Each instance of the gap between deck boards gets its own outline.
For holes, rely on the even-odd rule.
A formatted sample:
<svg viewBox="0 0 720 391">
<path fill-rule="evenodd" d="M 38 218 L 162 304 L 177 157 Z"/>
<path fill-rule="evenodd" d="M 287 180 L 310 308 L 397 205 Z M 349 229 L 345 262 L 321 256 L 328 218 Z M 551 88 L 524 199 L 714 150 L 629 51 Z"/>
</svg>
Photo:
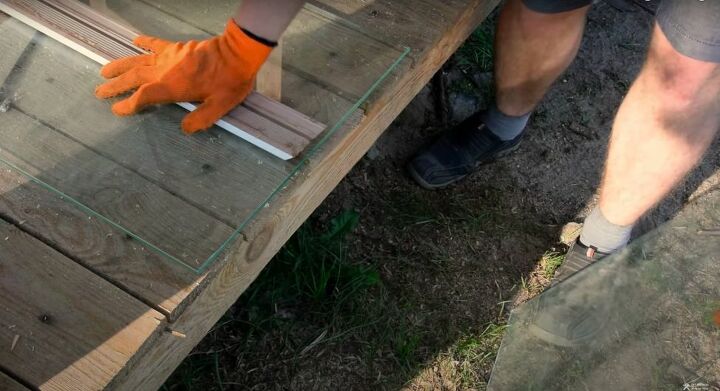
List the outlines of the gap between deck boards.
<svg viewBox="0 0 720 391">
<path fill-rule="evenodd" d="M 98 272 L 90 265 L 89 265 L 80 258 L 75 256 L 52 241 L 40 235 L 36 235 L 36 233 L 23 227 L 23 222 L 13 218 L 0 210 L 0 220 L 4 221 L 30 236 L 41 242 L 53 250 L 73 261 L 94 275 L 110 283 L 125 293 L 162 314 L 167 318 L 168 314 L 167 310 L 149 301 L 118 283 L 111 278 Z M 169 318 L 167 323 L 172 323 Z M 0 372 L 3 370 L 0 366 Z"/>
<path fill-rule="evenodd" d="M 206 276 L 189 273 L 153 252 L 140 253 L 134 249 L 137 245 L 123 239 L 112 227 L 96 220 L 87 220 L 87 216 L 80 210 L 65 201 L 60 200 L 40 185 L 13 170 L 13 174 L 3 173 L 7 186 L 3 186 L 5 195 L 0 207 L 5 218 L 60 253 L 66 256 L 140 301 L 168 317 L 171 323 L 191 303 L 198 290 L 206 281 Z M 22 26 L 29 34 L 14 34 L 13 41 L 17 43 L 6 48 L 5 67 L 8 72 L 7 85 L 11 87 L 18 81 L 18 75 L 13 69 L 33 70 L 33 65 L 17 59 L 29 59 L 38 43 L 33 39 L 40 34 Z M 61 212 L 63 219 L 82 223 L 92 230 L 92 235 L 84 235 L 79 243 L 76 239 L 66 240 L 60 231 L 50 226 L 57 222 L 54 211 Z M 158 184 L 150 177 L 146 176 L 141 168 L 124 164 L 116 159 L 116 155 L 107 155 L 101 151 L 92 149 L 96 154 L 124 168 L 148 182 Z M 192 199 L 176 195 L 174 190 L 161 185 L 161 189 L 192 205 L 198 206 Z M 32 118 L 36 124 L 53 128 L 53 124 L 46 123 L 40 118 Z M 124 258 L 121 262 L 112 261 L 116 249 Z M 77 137 L 72 137 L 63 130 L 60 135 L 78 143 Z M 90 248 L 100 248 L 104 250 L 102 254 L 84 250 Z M 55 73 L 38 78 L 57 78 Z M 47 113 L 47 121 L 55 122 L 51 114 Z M 172 165 L 182 172 L 187 169 L 181 166 Z M 22 112 L 21 107 L 12 106 L 11 110 L 17 109 Z M 47 39 L 48 43 L 59 45 L 55 41 Z M 221 174 L 227 167 L 219 166 Z M 197 208 L 207 213 L 209 208 Z M 37 210 L 35 204 L 44 206 Z M 0 13 L 0 21 L 5 17 Z M 57 86 L 61 91 L 64 86 Z M 170 131 L 169 136 L 176 135 Z M 176 137 L 185 138 L 181 134 Z M 13 52 L 16 56 L 10 57 Z"/>
</svg>

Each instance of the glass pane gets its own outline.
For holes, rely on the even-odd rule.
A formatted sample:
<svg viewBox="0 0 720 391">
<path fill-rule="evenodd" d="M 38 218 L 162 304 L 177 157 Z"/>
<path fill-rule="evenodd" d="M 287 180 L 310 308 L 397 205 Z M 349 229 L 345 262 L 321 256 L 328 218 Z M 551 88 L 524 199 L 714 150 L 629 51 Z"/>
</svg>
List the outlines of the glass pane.
<svg viewBox="0 0 720 391">
<path fill-rule="evenodd" d="M 121 118 L 111 115 L 110 102 L 97 100 L 92 92 L 101 81 L 98 64 L 13 19 L 0 19 L 0 81 L 4 81 L 0 97 L 0 116 L 3 126 L 0 132 L 0 161 L 64 197 L 68 202 L 121 231 L 172 261 L 198 272 L 205 270 L 251 219 L 295 174 L 331 134 L 347 121 L 362 114 L 361 104 L 404 57 L 408 51 L 379 41 L 344 20 L 308 5 L 290 26 L 285 36 L 282 58 L 282 102 L 326 125 L 326 129 L 297 159 L 283 161 L 217 127 L 199 135 L 185 136 L 178 127 L 186 111 L 174 105 L 158 106 L 137 116 Z M 235 5 L 235 1 L 213 2 L 212 7 L 203 2 L 109 0 L 103 3 L 102 12 L 145 33 L 171 39 L 202 38 L 222 30 Z"/>
<path fill-rule="evenodd" d="M 720 381 L 720 193 L 704 195 L 703 202 L 689 207 L 679 216 L 655 231 L 636 240 L 622 252 L 602 260 L 521 306 L 513 312 L 492 373 L 489 390 L 718 390 Z M 545 333 L 548 324 L 554 324 L 553 333 Z"/>
</svg>

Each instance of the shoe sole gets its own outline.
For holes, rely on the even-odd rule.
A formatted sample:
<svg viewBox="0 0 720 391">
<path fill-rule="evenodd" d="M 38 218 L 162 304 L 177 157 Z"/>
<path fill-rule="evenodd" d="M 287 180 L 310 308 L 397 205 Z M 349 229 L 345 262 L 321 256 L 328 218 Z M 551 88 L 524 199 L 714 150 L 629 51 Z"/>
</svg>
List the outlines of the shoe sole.
<svg viewBox="0 0 720 391">
<path fill-rule="evenodd" d="M 438 184 L 431 184 L 424 180 L 414 168 L 411 164 L 407 164 L 407 169 L 410 175 L 418 185 L 427 190 L 435 190 L 444 188 L 467 177 L 479 168 L 480 166 L 494 162 L 496 160 L 506 156 L 519 148 L 520 142 L 517 143 L 517 144 L 505 150 L 498 153 L 492 157 L 478 162 L 470 173 L 452 179 L 446 182 Z"/>
</svg>

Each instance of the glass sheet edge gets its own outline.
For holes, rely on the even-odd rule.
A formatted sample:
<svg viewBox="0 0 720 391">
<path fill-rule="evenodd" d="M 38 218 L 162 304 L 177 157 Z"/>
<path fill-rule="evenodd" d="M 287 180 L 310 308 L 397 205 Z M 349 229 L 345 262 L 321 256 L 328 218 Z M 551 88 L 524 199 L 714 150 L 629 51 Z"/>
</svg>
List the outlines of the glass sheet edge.
<svg viewBox="0 0 720 391">
<path fill-rule="evenodd" d="M 247 224 L 253 220 L 265 206 L 275 199 L 278 194 L 289 185 L 291 181 L 325 143 L 331 137 L 343 126 L 354 112 L 358 110 L 363 103 L 372 95 L 382 83 L 397 67 L 407 56 L 411 51 L 410 47 L 404 46 L 402 52 L 396 60 L 379 76 L 362 96 L 344 114 L 333 126 L 325 132 L 318 141 L 308 150 L 300 161 L 272 193 L 258 205 L 223 243 L 197 269 L 192 268 L 196 273 L 201 274 L 205 272 L 217 259 L 227 247 L 235 241 Z"/>
</svg>

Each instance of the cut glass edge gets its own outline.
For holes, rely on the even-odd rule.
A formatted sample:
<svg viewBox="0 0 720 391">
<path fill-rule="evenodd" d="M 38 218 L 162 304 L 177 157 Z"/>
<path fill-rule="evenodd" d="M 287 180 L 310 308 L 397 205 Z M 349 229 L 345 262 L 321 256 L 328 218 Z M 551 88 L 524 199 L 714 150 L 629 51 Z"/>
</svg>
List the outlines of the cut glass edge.
<svg viewBox="0 0 720 391">
<path fill-rule="evenodd" d="M 173 263 L 178 265 L 197 274 L 203 274 L 237 238 L 245 227 L 252 221 L 267 204 L 276 198 L 280 191 L 288 186 L 296 175 L 327 141 L 331 137 L 339 130 L 366 101 L 407 56 L 411 51 L 409 47 L 402 47 L 403 51 L 398 48 L 398 56 L 375 80 L 366 91 L 332 126 L 327 128 L 316 141 L 309 146 L 298 161 L 280 183 L 271 191 L 269 195 L 252 210 L 234 230 L 230 236 L 216 248 L 214 252 L 197 267 L 192 266 L 176 257 L 166 250 L 162 249 L 131 229 L 117 222 L 92 208 L 53 185 L 37 177 L 13 163 L 0 157 L 0 163 L 19 173 L 33 182 L 67 202 L 92 218 L 96 218 L 115 229 L 129 236 L 148 249 Z"/>
</svg>

